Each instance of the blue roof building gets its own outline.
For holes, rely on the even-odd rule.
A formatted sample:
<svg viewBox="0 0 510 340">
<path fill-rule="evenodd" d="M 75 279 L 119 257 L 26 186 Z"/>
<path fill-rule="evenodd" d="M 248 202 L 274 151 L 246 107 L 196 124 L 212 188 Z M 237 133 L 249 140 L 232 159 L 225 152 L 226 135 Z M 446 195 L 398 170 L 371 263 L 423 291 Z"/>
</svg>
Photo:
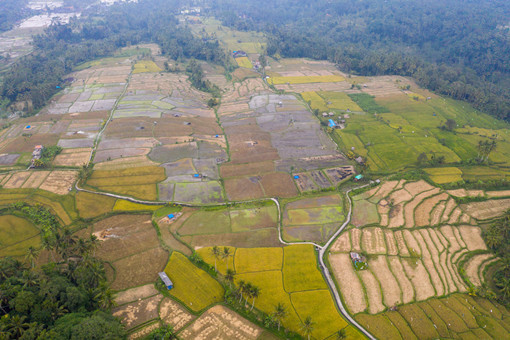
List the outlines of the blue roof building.
<svg viewBox="0 0 510 340">
<path fill-rule="evenodd" d="M 167 288 L 169 290 L 173 288 L 173 284 L 171 280 L 169 278 L 165 272 L 159 272 L 158 274 L 161 279 Z"/>
<path fill-rule="evenodd" d="M 337 124 L 331 119 L 329 119 L 329 127 L 333 128 L 337 126 Z"/>
</svg>

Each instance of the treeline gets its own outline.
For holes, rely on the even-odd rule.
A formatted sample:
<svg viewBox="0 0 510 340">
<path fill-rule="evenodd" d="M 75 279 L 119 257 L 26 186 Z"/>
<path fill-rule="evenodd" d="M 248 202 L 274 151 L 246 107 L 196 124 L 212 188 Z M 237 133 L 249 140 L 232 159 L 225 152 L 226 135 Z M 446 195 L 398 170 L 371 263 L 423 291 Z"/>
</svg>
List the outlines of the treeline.
<svg viewBox="0 0 510 340">
<path fill-rule="evenodd" d="M 3 32 L 12 29 L 14 24 L 18 21 L 30 15 L 32 11 L 25 7 L 29 0 L 0 0 L 0 32 Z"/>
<path fill-rule="evenodd" d="M 49 27 L 45 33 L 34 38 L 34 52 L 16 62 L 5 76 L 0 89 L 0 96 L 10 102 L 29 101 L 35 110 L 41 108 L 51 96 L 57 92 L 63 83 L 65 75 L 72 71 L 75 66 L 86 61 L 110 55 L 119 48 L 144 42 L 154 42 L 160 45 L 163 53 L 176 60 L 187 58 L 194 58 L 220 64 L 226 63 L 227 57 L 217 41 L 196 39 L 187 27 L 180 26 L 178 21 L 173 14 L 180 5 L 178 0 L 142 0 L 137 3 L 128 3 L 111 6 L 92 18 L 73 19 L 69 25 L 57 25 Z"/>
<path fill-rule="evenodd" d="M 293 0 L 251 0 L 240 2 L 232 0 L 218 0 L 213 12 L 222 19 L 224 24 L 242 30 L 257 30 L 266 32 L 269 36 L 268 54 L 273 56 L 300 57 L 329 60 L 338 64 L 342 71 L 370 75 L 396 74 L 415 77 L 420 85 L 454 98 L 468 101 L 478 108 L 501 118 L 510 119 L 510 45 L 508 19 L 510 12 L 510 2 L 500 0 L 479 2 L 468 0 L 414 2 L 402 0 L 378 0 L 361 2 L 356 0 L 340 0 L 332 2 L 327 0 L 304 2 Z"/>
</svg>

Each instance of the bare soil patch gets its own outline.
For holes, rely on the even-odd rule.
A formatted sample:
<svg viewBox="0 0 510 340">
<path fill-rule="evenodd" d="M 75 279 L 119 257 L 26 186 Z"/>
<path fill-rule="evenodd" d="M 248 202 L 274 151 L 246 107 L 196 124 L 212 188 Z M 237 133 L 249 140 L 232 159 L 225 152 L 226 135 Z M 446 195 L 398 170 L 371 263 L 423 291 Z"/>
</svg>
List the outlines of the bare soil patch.
<svg viewBox="0 0 510 340">
<path fill-rule="evenodd" d="M 406 204 L 404 208 L 405 214 L 405 222 L 406 227 L 410 228 L 414 226 L 415 222 L 414 221 L 414 211 L 416 207 L 420 204 L 422 200 L 428 197 L 436 194 L 439 193 L 440 189 L 438 188 L 434 188 L 434 189 L 418 194 L 412 201 Z M 424 182 L 428 187 L 428 183 Z"/>
<path fill-rule="evenodd" d="M 377 202 L 382 199 L 387 197 L 394 189 L 399 182 L 397 181 L 388 181 L 383 183 L 377 193 L 372 196 L 371 200 L 377 201 Z"/>
<path fill-rule="evenodd" d="M 419 180 L 421 181 L 413 182 L 409 182 L 404 185 L 404 188 L 413 196 L 415 196 L 423 192 L 428 191 L 433 189 L 435 188 L 423 180 Z"/>
<path fill-rule="evenodd" d="M 224 306 L 218 305 L 209 309 L 192 324 L 180 333 L 179 337 L 183 339 L 238 339 L 247 340 L 251 339 L 256 340 L 262 333 L 262 329 L 257 326 L 226 307 Z"/>
<path fill-rule="evenodd" d="M 445 209 L 446 205 L 446 202 L 440 202 L 433 210 L 431 213 L 430 218 L 430 225 L 433 226 L 437 225 L 441 222 L 441 218 Z"/>
<path fill-rule="evenodd" d="M 486 250 L 487 247 L 481 235 L 481 230 L 479 227 L 471 226 L 459 226 L 458 229 L 464 242 L 465 242 L 466 246 L 469 251 L 480 250 Z"/>
<path fill-rule="evenodd" d="M 404 268 L 406 273 L 413 285 L 415 292 L 415 297 L 416 301 L 420 301 L 425 300 L 435 295 L 435 291 L 433 286 L 430 280 L 429 275 L 420 259 L 411 258 L 409 259 L 402 259 L 402 264 Z"/>
<path fill-rule="evenodd" d="M 364 228 L 362 231 L 361 244 L 362 242 L 362 249 L 368 253 L 366 254 L 386 254 L 386 247 L 385 243 L 384 234 L 381 228 Z"/>
<path fill-rule="evenodd" d="M 178 331 L 181 329 L 196 317 L 190 313 L 178 303 L 168 298 L 164 298 L 160 305 L 159 314 L 161 319 L 164 323 L 172 326 L 174 331 Z"/>
<path fill-rule="evenodd" d="M 493 218 L 500 216 L 506 212 L 510 207 L 510 199 L 500 199 L 496 200 L 490 200 L 482 202 L 474 202 L 467 204 L 460 205 L 462 209 L 474 218 L 478 220 L 483 220 Z"/>
<path fill-rule="evenodd" d="M 458 222 L 460 217 L 462 214 L 462 210 L 458 207 L 454 209 L 449 218 L 448 223 L 450 224 L 454 224 Z"/>
<path fill-rule="evenodd" d="M 354 229 L 350 229 L 350 235 L 352 247 L 352 250 L 357 252 L 361 251 L 361 231 L 357 228 L 352 228 Z"/>
<path fill-rule="evenodd" d="M 410 201 L 413 197 L 408 191 L 404 189 L 400 189 L 400 190 L 395 191 L 390 195 L 388 200 L 394 204 L 394 205 L 401 204 L 399 203 Z"/>
<path fill-rule="evenodd" d="M 78 171 L 71 171 L 55 170 L 49 174 L 46 178 L 44 182 L 39 188 L 45 190 L 58 194 L 63 195 L 67 194 L 70 190 L 75 182 L 78 176 Z"/>
<path fill-rule="evenodd" d="M 24 183 L 32 174 L 32 172 L 28 171 L 24 171 L 22 172 L 17 172 L 12 175 L 3 186 L 5 188 L 9 189 L 20 188 Z"/>
<path fill-rule="evenodd" d="M 444 193 L 440 194 L 424 200 L 423 202 L 416 207 L 415 212 L 414 220 L 417 227 L 421 227 L 426 226 L 430 224 L 430 216 L 433 208 L 441 201 L 448 199 L 448 194 Z"/>
<path fill-rule="evenodd" d="M 505 197 L 510 196 L 510 190 L 505 190 L 503 191 L 488 191 L 487 190 L 486 195 L 491 198 L 496 197 Z"/>
<path fill-rule="evenodd" d="M 454 199 L 452 198 L 451 198 L 446 202 L 446 206 L 441 219 L 441 222 L 445 222 L 448 220 L 451 213 L 456 206 L 456 203 Z"/>
<path fill-rule="evenodd" d="M 389 230 L 384 230 L 384 234 L 386 239 L 387 250 L 387 254 L 390 255 L 398 255 L 398 249 L 394 235 L 395 234 L 391 231 Z"/>
<path fill-rule="evenodd" d="M 76 149 L 64 149 L 61 154 L 57 155 L 52 163 L 56 166 L 65 166 L 78 167 L 84 165 L 89 161 L 92 150 L 91 148 L 80 148 Z"/>
<path fill-rule="evenodd" d="M 403 226 L 405 222 L 404 215 L 404 203 L 400 203 L 391 207 L 388 215 L 389 217 L 388 227 L 390 228 L 394 228 L 398 227 Z"/>
<path fill-rule="evenodd" d="M 134 302 L 121 307 L 117 308 L 113 311 L 113 315 L 121 319 L 121 321 L 125 326 L 128 329 L 132 328 L 138 325 L 142 324 L 158 317 L 158 305 L 163 297 L 160 293 L 158 295 L 139 301 Z"/>
<path fill-rule="evenodd" d="M 350 239 L 350 235 L 349 232 L 343 232 L 337 239 L 333 244 L 331 248 L 331 252 L 349 252 L 351 249 Z"/>
<path fill-rule="evenodd" d="M 336 279 L 340 288 L 341 293 L 349 311 L 353 314 L 356 314 L 365 310 L 367 306 L 364 294 L 362 294 L 363 290 L 363 287 L 353 267 L 349 254 L 331 254 L 329 258 Z"/>
<path fill-rule="evenodd" d="M 133 288 L 117 293 L 115 298 L 115 302 L 120 305 L 149 297 L 158 294 L 158 290 L 155 288 L 153 284 L 148 284 L 142 286 Z"/>
<path fill-rule="evenodd" d="M 220 171 L 221 177 L 227 178 L 230 177 L 234 177 L 250 175 L 260 175 L 269 172 L 274 172 L 274 166 L 273 162 L 269 161 L 267 162 L 263 162 L 243 164 L 230 164 L 232 163 L 224 164 L 220 165 Z"/>
</svg>

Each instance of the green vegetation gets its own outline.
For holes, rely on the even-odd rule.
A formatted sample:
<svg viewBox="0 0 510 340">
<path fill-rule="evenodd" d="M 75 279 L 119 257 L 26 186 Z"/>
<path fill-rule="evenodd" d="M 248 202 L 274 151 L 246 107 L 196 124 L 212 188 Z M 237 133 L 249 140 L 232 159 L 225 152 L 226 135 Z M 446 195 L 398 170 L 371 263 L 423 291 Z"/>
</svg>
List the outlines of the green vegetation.
<svg viewBox="0 0 510 340">
<path fill-rule="evenodd" d="M 388 109 L 378 104 L 374 99 L 375 97 L 365 93 L 358 93 L 354 94 L 349 94 L 349 97 L 366 112 L 369 113 L 383 113 L 390 112 Z"/>
<path fill-rule="evenodd" d="M 137 61 L 135 65 L 134 64 L 133 74 L 142 73 L 156 73 L 162 71 L 152 60 L 140 60 L 142 61 Z"/>
<path fill-rule="evenodd" d="M 91 218 L 95 217 L 111 212 L 116 202 L 116 199 L 111 197 L 84 192 L 78 192 L 76 195 L 76 208 L 81 218 Z"/>
<path fill-rule="evenodd" d="M 210 305 L 223 300 L 224 291 L 221 285 L 208 274 L 195 266 L 183 255 L 177 252 L 173 252 L 170 258 L 169 262 L 164 270 L 172 281 L 175 287 L 168 292 L 180 301 L 188 308 L 196 312 L 200 311 Z"/>
<path fill-rule="evenodd" d="M 284 264 L 283 269 L 284 287 L 287 292 L 294 292 L 306 290 L 323 289 L 327 289 L 327 286 L 317 266 L 317 262 L 314 251 L 313 245 L 296 245 L 284 248 Z"/>
<path fill-rule="evenodd" d="M 31 247 L 37 248 L 40 246 L 41 240 L 39 236 L 40 232 L 35 225 L 26 219 L 11 215 L 0 215 L 0 256 L 21 256 L 25 255 L 28 248 Z"/>
</svg>

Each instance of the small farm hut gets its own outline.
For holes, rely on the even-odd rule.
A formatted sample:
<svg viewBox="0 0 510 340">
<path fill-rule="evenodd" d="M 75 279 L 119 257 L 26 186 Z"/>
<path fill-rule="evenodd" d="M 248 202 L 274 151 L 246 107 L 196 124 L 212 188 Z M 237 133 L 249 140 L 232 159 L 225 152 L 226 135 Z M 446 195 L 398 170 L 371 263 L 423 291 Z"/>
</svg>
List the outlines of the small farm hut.
<svg viewBox="0 0 510 340">
<path fill-rule="evenodd" d="M 164 283 L 168 290 L 169 290 L 173 288 L 173 284 L 171 280 L 169 278 L 165 272 L 159 272 L 158 274 L 162 281 Z"/>
</svg>

